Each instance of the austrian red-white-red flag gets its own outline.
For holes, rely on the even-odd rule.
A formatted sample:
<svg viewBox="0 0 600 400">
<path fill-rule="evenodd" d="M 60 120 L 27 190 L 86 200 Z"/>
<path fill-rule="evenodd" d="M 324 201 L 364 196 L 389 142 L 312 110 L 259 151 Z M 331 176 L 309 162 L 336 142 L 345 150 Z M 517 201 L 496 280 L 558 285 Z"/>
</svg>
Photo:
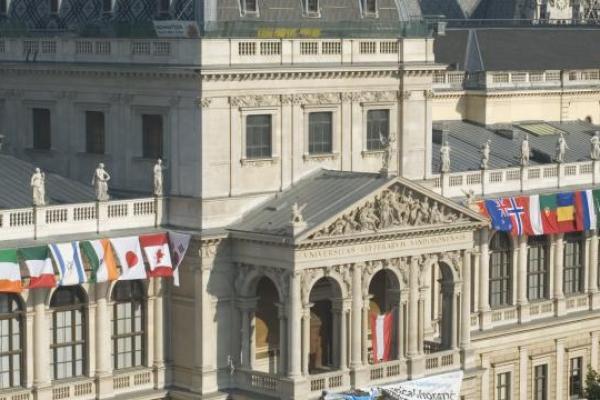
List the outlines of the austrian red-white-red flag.
<svg viewBox="0 0 600 400">
<path fill-rule="evenodd" d="M 371 331 L 372 353 L 374 363 L 390 360 L 392 343 L 393 327 L 393 313 L 391 312 L 381 315 L 371 314 Z"/>
<path fill-rule="evenodd" d="M 171 277 L 173 274 L 173 267 L 171 259 L 168 237 L 166 233 L 160 233 L 140 236 L 140 243 L 146 256 L 150 269 L 149 276 L 154 277 Z"/>
</svg>

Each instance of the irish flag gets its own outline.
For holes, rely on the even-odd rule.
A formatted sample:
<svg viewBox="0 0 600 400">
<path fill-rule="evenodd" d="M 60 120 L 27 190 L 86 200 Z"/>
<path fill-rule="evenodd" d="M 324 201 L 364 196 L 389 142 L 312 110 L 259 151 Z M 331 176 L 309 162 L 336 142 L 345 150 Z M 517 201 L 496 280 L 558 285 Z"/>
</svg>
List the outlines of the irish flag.
<svg viewBox="0 0 600 400">
<path fill-rule="evenodd" d="M 392 312 L 381 315 L 371 314 L 371 330 L 372 352 L 374 363 L 377 363 L 381 361 L 389 361 L 390 359 L 392 342 L 393 322 L 393 316 Z"/>
<path fill-rule="evenodd" d="M 159 233 L 140 236 L 139 240 L 147 259 L 150 269 L 149 276 L 154 277 L 171 277 L 173 274 L 173 267 L 170 254 L 169 241 L 166 233 Z"/>
<path fill-rule="evenodd" d="M 51 259 L 50 258 L 49 250 L 47 246 L 40 246 L 19 250 L 29 271 L 30 279 L 29 288 L 52 288 L 56 286 L 56 282 Z"/>
<path fill-rule="evenodd" d="M 122 280 L 127 280 L 146 279 L 147 277 L 145 267 L 138 237 L 134 236 L 135 237 L 127 237 L 112 239 L 110 240 L 116 253 L 118 259 L 121 266 L 121 276 L 117 279 Z"/>
<path fill-rule="evenodd" d="M 17 258 L 17 252 L 13 249 L 8 249 L 6 250 L 0 250 L 0 292 L 5 293 L 20 293 L 22 290 L 21 277 L 19 264 Z"/>
<path fill-rule="evenodd" d="M 109 239 L 86 241 L 81 244 L 81 250 L 88 260 L 92 269 L 90 280 L 90 282 L 104 282 L 117 280 L 119 276 L 117 265 Z"/>
</svg>

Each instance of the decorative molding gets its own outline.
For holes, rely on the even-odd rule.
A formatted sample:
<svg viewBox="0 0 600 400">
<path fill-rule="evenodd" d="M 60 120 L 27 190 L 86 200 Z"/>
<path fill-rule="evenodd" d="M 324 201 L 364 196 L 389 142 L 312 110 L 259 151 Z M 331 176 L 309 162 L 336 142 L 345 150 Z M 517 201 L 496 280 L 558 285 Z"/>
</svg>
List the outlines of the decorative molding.
<svg viewBox="0 0 600 400">
<path fill-rule="evenodd" d="M 433 98 L 434 98 L 435 94 L 433 90 L 426 90 L 423 92 L 424 98 L 429 100 Z"/>
<path fill-rule="evenodd" d="M 314 71 L 292 71 L 244 72 L 233 72 L 220 70 L 218 71 L 202 71 L 202 81 L 232 81 L 255 80 L 288 80 L 305 79 L 309 80 L 322 79 L 364 79 L 371 78 L 400 77 L 400 72 L 396 69 L 384 70 L 345 71 L 328 71 L 324 70 Z"/>
<path fill-rule="evenodd" d="M 332 104 L 336 104 L 340 103 L 340 93 L 328 92 L 330 93 L 318 93 L 302 94 L 298 95 L 300 98 L 301 104 L 306 105 L 313 105 Z"/>
<path fill-rule="evenodd" d="M 229 102 L 232 107 L 245 108 L 254 108 L 274 106 L 278 106 L 280 103 L 280 96 L 274 95 L 251 95 L 247 96 L 233 96 L 229 98 Z"/>
<path fill-rule="evenodd" d="M 412 96 L 412 92 L 410 91 L 403 91 L 401 94 L 402 101 L 403 100 L 410 100 Z"/>
<path fill-rule="evenodd" d="M 305 154 L 304 153 L 303 158 L 305 162 L 311 162 L 318 163 L 327 161 L 336 160 L 339 158 L 339 153 L 324 153 L 322 154 Z"/>
<path fill-rule="evenodd" d="M 251 167 L 265 167 L 273 165 L 278 163 L 280 158 L 276 157 L 271 157 L 273 158 L 261 159 L 252 159 L 244 158 L 240 160 L 240 162 L 242 166 Z"/>
<path fill-rule="evenodd" d="M 390 102 L 394 102 L 398 100 L 399 96 L 399 91 L 368 91 L 360 93 L 360 103 L 373 103 Z"/>
<path fill-rule="evenodd" d="M 209 108 L 212 103 L 212 98 L 205 97 L 203 98 L 197 98 L 197 105 L 202 108 L 204 109 Z"/>
</svg>

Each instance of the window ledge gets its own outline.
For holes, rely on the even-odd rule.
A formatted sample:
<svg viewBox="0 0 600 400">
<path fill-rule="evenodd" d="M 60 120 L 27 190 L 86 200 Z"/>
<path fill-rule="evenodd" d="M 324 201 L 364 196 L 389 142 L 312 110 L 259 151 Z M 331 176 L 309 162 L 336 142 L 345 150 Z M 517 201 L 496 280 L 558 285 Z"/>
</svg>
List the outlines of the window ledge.
<svg viewBox="0 0 600 400">
<path fill-rule="evenodd" d="M 142 163 L 156 163 L 158 159 L 156 158 L 151 158 L 141 157 L 137 156 L 139 157 L 132 157 L 132 161 Z M 166 159 L 160 158 L 163 162 L 164 163 L 166 163 Z"/>
<path fill-rule="evenodd" d="M 269 158 L 259 158 L 255 159 L 249 158 L 244 158 L 240 160 L 240 162 L 242 166 L 256 167 L 261 167 L 273 165 L 278 163 L 279 159 L 278 157 L 273 157 Z"/>
<path fill-rule="evenodd" d="M 41 154 L 52 155 L 56 154 L 56 151 L 53 149 L 42 149 L 30 148 L 26 148 L 25 151 L 29 153 L 36 154 Z"/>
<path fill-rule="evenodd" d="M 339 153 L 322 153 L 318 154 L 304 154 L 303 157 L 304 161 L 311 161 L 320 162 L 332 160 L 335 160 L 339 158 Z"/>
<path fill-rule="evenodd" d="M 386 152 L 386 150 L 363 150 L 361 153 L 362 157 L 365 158 L 379 158 L 383 156 Z"/>
<path fill-rule="evenodd" d="M 79 157 L 91 158 L 100 159 L 110 159 L 113 157 L 108 154 L 104 153 L 95 153 L 83 152 L 79 152 L 75 154 Z"/>
</svg>

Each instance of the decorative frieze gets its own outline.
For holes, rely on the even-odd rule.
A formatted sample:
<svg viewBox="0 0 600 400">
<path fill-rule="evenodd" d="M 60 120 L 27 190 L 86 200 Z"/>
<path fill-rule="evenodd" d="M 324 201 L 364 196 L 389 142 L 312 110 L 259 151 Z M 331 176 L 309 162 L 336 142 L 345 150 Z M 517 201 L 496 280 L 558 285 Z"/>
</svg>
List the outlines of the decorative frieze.
<svg viewBox="0 0 600 400">
<path fill-rule="evenodd" d="M 394 102 L 398 99 L 399 95 L 399 91 L 367 91 L 365 92 L 360 92 L 359 97 L 359 101 L 362 103 L 373 103 L 390 102 Z"/>
<path fill-rule="evenodd" d="M 252 108 L 267 107 L 278 106 L 280 103 L 280 97 L 276 95 L 253 95 L 249 96 L 233 96 L 229 98 L 229 102 L 232 107 L 245 108 Z"/>
<path fill-rule="evenodd" d="M 340 93 L 329 93 L 326 92 L 322 93 L 316 93 L 302 94 L 298 95 L 302 104 L 307 105 L 313 105 L 334 104 L 338 104 L 340 101 Z"/>
</svg>

